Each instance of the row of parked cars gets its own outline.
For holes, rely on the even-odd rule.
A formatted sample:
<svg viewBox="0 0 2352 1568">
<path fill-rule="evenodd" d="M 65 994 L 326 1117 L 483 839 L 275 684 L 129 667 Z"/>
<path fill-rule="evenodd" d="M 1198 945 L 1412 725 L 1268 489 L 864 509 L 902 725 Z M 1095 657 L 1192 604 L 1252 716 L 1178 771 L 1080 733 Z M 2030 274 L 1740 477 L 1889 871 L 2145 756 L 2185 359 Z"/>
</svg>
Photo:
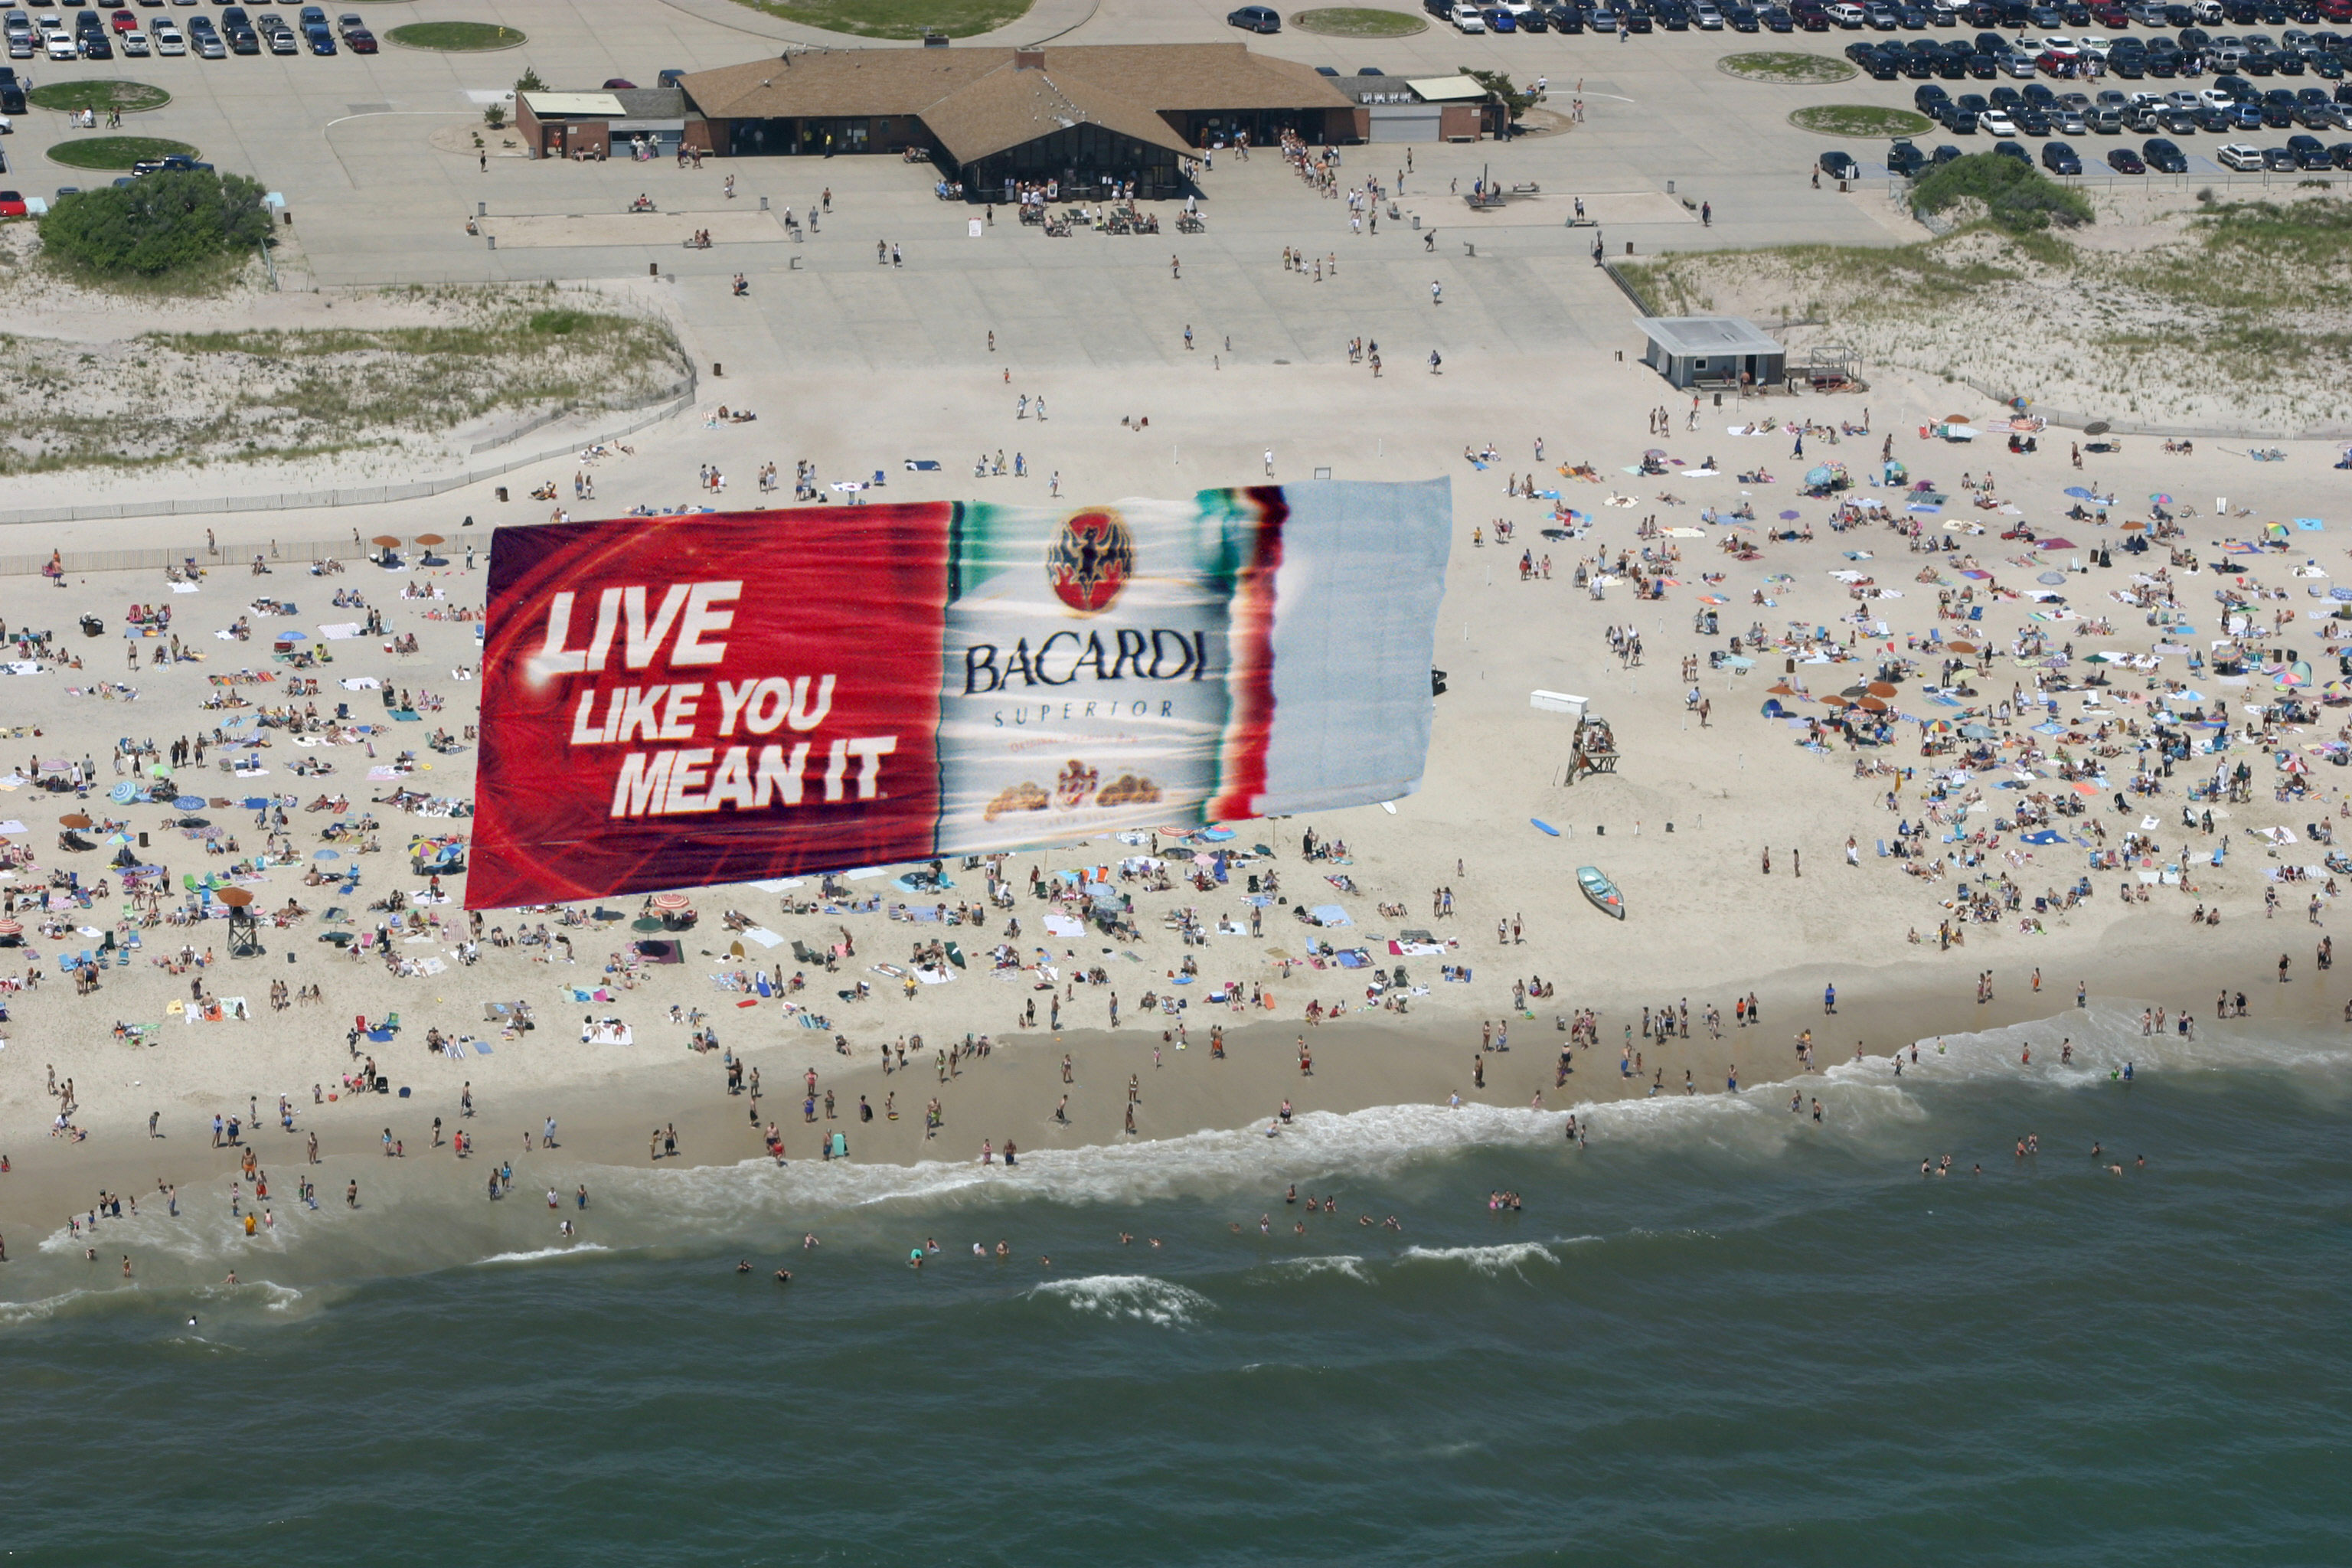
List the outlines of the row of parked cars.
<svg viewBox="0 0 2352 1568">
<path fill-rule="evenodd" d="M 1847 58 L 1876 79 L 2074 79 L 2104 75 L 2126 79 L 2196 78 L 2214 71 L 2259 77 L 2306 76 L 2341 81 L 2352 68 L 2352 38 L 2332 31 L 2286 30 L 2278 40 L 2264 33 L 2211 36 L 2192 26 L 2176 37 L 2020 37 L 2012 40 L 1988 31 L 1969 40 L 1861 41 L 1845 48 Z"/>
<path fill-rule="evenodd" d="M 2326 145 L 2310 133 L 2296 133 L 2283 146 L 2262 148 L 2241 142 L 2223 145 L 2214 155 L 2219 163 L 2231 170 L 2289 173 L 2352 169 L 2352 140 Z M 2123 144 L 2105 153 L 2104 163 L 2116 174 L 2188 174 L 2187 155 L 2169 137 L 2146 139 L 2137 149 Z M 1898 177 L 1917 177 L 1963 155 L 1959 147 L 1944 143 L 1927 154 L 1910 142 L 1897 142 L 1888 150 L 1887 168 Z M 2054 176 L 2075 176 L 2084 173 L 2083 156 L 2068 142 L 2053 139 L 2041 146 L 2040 165 Z M 1833 149 L 1822 154 L 1819 164 L 1823 173 L 1841 181 L 1861 177 L 1860 164 L 1848 153 Z M 2018 141 L 2005 140 L 1995 143 L 1992 152 L 2032 164 L 2035 159 Z"/>
<path fill-rule="evenodd" d="M 2338 83 L 2333 90 L 2320 87 L 2259 89 L 2239 78 L 2224 76 L 2207 88 L 2168 91 L 2101 89 L 2095 99 L 2080 89 L 2060 93 L 2042 84 L 1995 88 L 1990 95 L 1968 92 L 1950 98 L 1939 84 L 1922 85 L 1915 96 L 1915 106 L 1953 135 L 1984 133 L 1994 137 L 2140 133 L 2236 135 L 2265 129 L 2325 132 L 2352 131 L 2352 82 Z"/>
<path fill-rule="evenodd" d="M 1629 32 L 1728 30 L 1747 33 L 1874 29 L 1882 32 L 1960 27 L 2039 29 L 2102 27 L 2121 32 L 2137 26 L 2193 30 L 2201 26 L 2352 23 L 2352 0 L 2198 0 L 2192 4 L 2028 4 L 2026 0 L 1980 0 L 1966 5 L 1910 0 L 1798 0 L 1758 5 L 1729 0 L 1505 0 L 1482 4 L 1463 0 L 1423 0 L 1430 14 L 1465 32 Z M 1278 31 L 1279 20 L 1267 7 L 1253 6 L 1234 14 L 1234 24 Z M 1996 48 L 1963 51 L 1962 59 L 1982 53 L 1990 75 L 2016 47 L 2003 39 Z M 2293 52 L 2295 36 L 2289 34 L 2284 46 L 2245 39 L 2243 53 Z M 2141 52 L 2154 54 L 2159 40 L 2149 39 Z"/>
<path fill-rule="evenodd" d="M 73 10 L 71 23 L 45 8 L 34 16 L 18 7 L 0 15 L 10 58 L 29 58 L 44 52 L 50 60 L 110 59 L 119 51 L 128 58 L 194 55 L 205 58 L 223 58 L 231 54 L 336 55 L 341 47 L 360 54 L 376 54 L 379 44 L 360 14 L 343 13 L 331 27 L 322 6 L 301 6 L 294 25 L 272 10 L 250 15 L 243 5 L 229 5 L 220 11 L 218 22 L 201 11 L 188 17 L 184 30 L 169 16 L 157 16 L 150 27 L 131 10 L 120 7 L 102 19 L 98 10 L 86 6 Z M 142 5 L 159 6 L 163 0 L 140 0 Z"/>
</svg>

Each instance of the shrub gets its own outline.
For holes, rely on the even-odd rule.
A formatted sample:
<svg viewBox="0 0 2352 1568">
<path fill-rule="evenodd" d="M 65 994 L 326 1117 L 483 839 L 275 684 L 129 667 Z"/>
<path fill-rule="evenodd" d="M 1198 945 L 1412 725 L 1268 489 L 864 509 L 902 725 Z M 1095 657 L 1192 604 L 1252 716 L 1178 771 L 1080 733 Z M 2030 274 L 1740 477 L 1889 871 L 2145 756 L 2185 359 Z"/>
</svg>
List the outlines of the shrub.
<svg viewBox="0 0 2352 1568">
<path fill-rule="evenodd" d="M 2088 199 L 2079 192 L 2061 186 L 2028 163 L 2005 155 L 1986 153 L 1964 156 L 1939 167 L 1920 182 L 1913 196 L 1916 207 L 1937 213 L 1969 197 L 1982 203 L 1989 221 L 2006 231 L 2021 234 L 2053 226 L 2074 226 L 2091 222 L 2094 213 Z"/>
<path fill-rule="evenodd" d="M 248 251 L 268 238 L 271 225 L 260 185 L 247 177 L 200 171 L 154 174 L 132 180 L 128 185 L 88 191 L 58 202 L 39 223 L 44 248 L 51 257 L 100 276 L 153 278 L 217 266 L 225 257 Z"/>
<path fill-rule="evenodd" d="M 1516 124 L 1537 101 L 1534 92 L 1517 89 L 1509 75 L 1504 73 L 1473 69 L 1461 67 L 1461 74 L 1468 77 L 1494 94 L 1507 108 L 1508 119 Z"/>
</svg>

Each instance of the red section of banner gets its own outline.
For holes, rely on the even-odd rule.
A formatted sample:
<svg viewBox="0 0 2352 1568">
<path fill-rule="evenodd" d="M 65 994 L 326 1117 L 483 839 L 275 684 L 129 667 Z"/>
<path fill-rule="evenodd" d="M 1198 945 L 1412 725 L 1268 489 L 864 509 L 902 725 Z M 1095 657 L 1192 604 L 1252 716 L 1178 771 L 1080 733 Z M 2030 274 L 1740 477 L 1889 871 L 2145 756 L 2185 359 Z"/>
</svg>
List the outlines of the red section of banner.
<svg viewBox="0 0 2352 1568">
<path fill-rule="evenodd" d="M 1276 581 L 1283 561 L 1283 529 L 1289 510 L 1280 487 L 1253 487 L 1244 492 L 1259 512 L 1251 558 L 1239 564 L 1231 609 L 1230 649 L 1234 716 L 1228 726 L 1221 773 L 1226 789 L 1205 808 L 1212 817 L 1257 816 L 1257 801 L 1265 792 L 1267 747 L 1275 721 L 1273 630 L 1277 609 Z"/>
<path fill-rule="evenodd" d="M 489 577 L 477 820 L 466 903 L 492 908 L 791 875 L 930 856 L 938 813 L 937 726 L 950 507 L 927 503 L 503 528 L 494 535 Z"/>
</svg>

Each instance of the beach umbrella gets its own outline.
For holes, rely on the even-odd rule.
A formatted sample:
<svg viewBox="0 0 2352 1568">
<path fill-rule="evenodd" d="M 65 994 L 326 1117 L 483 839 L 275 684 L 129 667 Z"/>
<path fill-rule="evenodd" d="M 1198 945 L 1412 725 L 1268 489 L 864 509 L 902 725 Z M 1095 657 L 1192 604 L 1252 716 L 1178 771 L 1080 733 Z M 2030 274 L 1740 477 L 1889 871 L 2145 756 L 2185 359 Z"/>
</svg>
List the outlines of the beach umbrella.
<svg viewBox="0 0 2352 1568">
<path fill-rule="evenodd" d="M 1875 696 L 1867 696 L 1857 701 L 1856 706 L 1867 711 L 1875 712 L 1884 712 L 1887 710 L 1887 704 L 1883 699 Z"/>
<path fill-rule="evenodd" d="M 1988 739 L 1992 738 L 1994 731 L 1983 724 L 1971 723 L 1961 726 L 1959 732 L 1965 737 L 1972 739 Z"/>
<path fill-rule="evenodd" d="M 178 825 L 184 828 L 199 829 L 206 828 L 211 826 L 207 819 L 199 816 L 190 816 L 178 819 Z"/>
<path fill-rule="evenodd" d="M 332 848 L 322 848 L 314 852 L 313 859 L 323 861 L 336 860 L 341 858 L 340 851 Z"/>
<path fill-rule="evenodd" d="M 1949 425 L 1963 425 L 1969 423 L 1972 416 L 1965 415 L 1946 415 L 1941 422 Z"/>
<path fill-rule="evenodd" d="M 652 900 L 653 907 L 659 910 L 680 910 L 690 908 L 690 900 L 686 894 L 672 891 L 657 894 Z"/>
<path fill-rule="evenodd" d="M 1874 681 L 1869 684 L 1866 689 L 1869 695 L 1879 698 L 1890 698 L 1898 694 L 1898 689 L 1894 683 L 1884 681 Z"/>
<path fill-rule="evenodd" d="M 1779 517 L 1784 521 L 1796 521 L 1801 516 L 1800 512 L 1794 510 L 1785 510 L 1779 513 Z M 1818 472 L 1825 472 L 1825 470 L 1814 470 Z"/>
<path fill-rule="evenodd" d="M 205 798 L 189 795 L 181 795 L 173 800 L 171 804 L 175 809 L 184 812 L 205 808 Z"/>
<path fill-rule="evenodd" d="M 1647 457 L 1657 458 L 1663 458 L 1667 455 L 1663 448 L 1647 448 L 1643 455 Z"/>
<path fill-rule="evenodd" d="M 2068 496 L 2079 499 L 2095 499 L 2095 493 L 2088 488 L 2079 486 L 2067 487 L 2063 493 Z"/>
<path fill-rule="evenodd" d="M 1951 651 L 1965 654 L 1978 652 L 1977 646 L 1969 642 L 1955 640 L 1947 645 Z"/>
<path fill-rule="evenodd" d="M 1820 699 L 1823 705 L 1834 708 L 1843 708 L 1850 705 L 1850 700 L 1843 695 L 1830 695 Z"/>
<path fill-rule="evenodd" d="M 79 813 L 74 813 L 60 816 L 59 821 L 61 826 L 69 829 L 86 828 L 92 826 L 92 819 L 86 815 Z"/>
<path fill-rule="evenodd" d="M 415 542 L 423 546 L 434 546 L 446 542 L 444 536 L 429 533 L 423 535 L 416 536 Z"/>
<path fill-rule="evenodd" d="M 11 919 L 0 919 L 0 935 L 13 936 L 21 934 L 23 930 L 21 923 Z"/>
<path fill-rule="evenodd" d="M 2149 498 L 2152 504 L 2158 506 L 2168 506 L 2173 503 L 2173 498 L 2168 493 L 2153 493 Z"/>
<path fill-rule="evenodd" d="M 249 889 L 231 887 L 218 889 L 215 895 L 219 901 L 229 906 L 238 908 L 248 906 L 253 900 L 253 895 Z"/>
<path fill-rule="evenodd" d="M 388 549 L 398 546 L 402 542 L 395 536 L 383 535 L 374 537 L 372 542 L 376 546 Z"/>
<path fill-rule="evenodd" d="M 2062 585 L 2067 581 L 2063 573 L 2051 572 L 2040 574 L 2036 581 L 2046 585 Z"/>
<path fill-rule="evenodd" d="M 286 630 L 276 633 L 276 640 L 282 642 L 289 642 L 309 640 L 306 634 L 298 630 Z"/>
<path fill-rule="evenodd" d="M 2149 526 L 2144 521 L 2135 520 L 2126 521 L 2122 526 L 2124 531 L 2145 531 Z"/>
<path fill-rule="evenodd" d="M 2100 436 L 2109 433 L 2112 427 L 2109 422 L 2103 420 L 2094 420 L 2084 426 L 2084 434 L 2091 436 Z"/>
<path fill-rule="evenodd" d="M 663 929 L 663 922 L 656 917 L 642 917 L 631 922 L 631 930 L 642 931 L 656 931 Z"/>
</svg>

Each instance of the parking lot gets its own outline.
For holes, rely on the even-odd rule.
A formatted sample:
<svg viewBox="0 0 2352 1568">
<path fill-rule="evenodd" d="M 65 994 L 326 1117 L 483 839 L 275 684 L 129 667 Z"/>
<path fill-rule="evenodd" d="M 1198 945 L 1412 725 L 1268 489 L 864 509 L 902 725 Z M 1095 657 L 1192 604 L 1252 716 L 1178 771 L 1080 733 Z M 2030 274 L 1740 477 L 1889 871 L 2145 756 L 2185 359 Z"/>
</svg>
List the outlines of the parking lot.
<svg viewBox="0 0 2352 1568">
<path fill-rule="evenodd" d="M 1045 320 L 1073 308 L 1150 317 L 1171 250 L 1091 240 L 1076 250 L 1000 225 L 974 242 L 961 206 L 933 200 L 926 171 L 886 157 L 710 159 L 698 170 L 659 163 L 529 161 L 482 121 L 525 68 L 567 89 L 721 66 L 803 45 L 812 34 L 722 0 L 681 0 L 619 11 L 562 0 L 504 0 L 469 8 L 423 1 L 366 12 L 380 26 L 461 17 L 514 27 L 529 42 L 493 53 L 438 53 L 383 42 L 379 53 L 233 53 L 14 64 L 38 81 L 128 78 L 173 94 L 163 109 L 125 117 L 122 132 L 183 140 L 225 172 L 248 174 L 284 197 L 295 220 L 278 259 L 290 286 L 667 276 L 690 291 L 720 290 L 737 270 L 779 280 L 755 291 L 764 349 L 878 363 L 917 363 L 957 333 L 977 298 Z M 1833 103 L 1910 110 L 1919 80 L 1870 75 L 1814 86 L 1743 79 L 1717 68 L 1723 56 L 1770 47 L 1839 58 L 1845 45 L 1888 37 L 1866 28 L 1782 37 L 1652 19 L 1652 32 L 1465 32 L 1434 22 L 1411 37 L 1372 40 L 1239 32 L 1214 1 L 1046 0 L 997 41 L 1026 41 L 1055 27 L 1070 42 L 1226 41 L 1351 76 L 1367 68 L 1406 79 L 1488 69 L 1549 87 L 1530 135 L 1502 142 L 1344 148 L 1343 184 L 1376 171 L 1407 214 L 1349 262 L 1328 323 L 1294 331 L 1297 309 L 1255 300 L 1283 247 L 1351 245 L 1340 205 L 1318 201 L 1274 159 L 1220 160 L 1203 184 L 1207 232 L 1181 237 L 1187 277 L 1219 282 L 1221 313 L 1265 334 L 1271 357 L 1318 356 L 1349 336 L 1403 321 L 1433 277 L 1446 276 L 1448 336 L 1530 348 L 1613 341 L 1624 308 L 1588 254 L 1812 242 L 1893 245 L 1926 237 L 1886 183 L 1887 141 L 1828 139 L 1789 123 L 1792 110 Z M 804 239 L 690 249 L 612 241 L 592 222 L 583 243 L 489 245 L 498 228 L 468 218 L 617 214 L 642 193 L 673 215 L 811 206 L 829 188 L 838 216 Z M 16 118 L 7 183 L 36 197 L 89 176 L 47 161 L 47 148 L 89 132 L 38 109 Z M 955 280 L 914 289 L 874 271 L 874 240 L 899 243 L 923 266 L 955 253 Z M 2189 183 L 2256 183 L 2292 175 L 2225 173 L 2214 155 L 2231 137 L 2183 138 Z M 1471 213 L 1457 195 L 1481 177 L 1531 190 L 1493 211 Z M 1820 154 L 1834 146 L 1855 157 L 1858 184 L 1814 181 Z M 226 14 L 224 6 L 136 6 L 150 31 L 156 18 Z M 1121 350 L 1113 340 L 1070 339 L 1067 353 L 1098 360 Z M 2098 139 L 2078 139 L 2089 179 L 2107 178 Z M 1567 226 L 1580 195 L 1601 226 Z M 1990 137 L 1918 137 L 1979 151 Z M 1912 36 L 1963 38 L 1957 27 Z"/>
</svg>

